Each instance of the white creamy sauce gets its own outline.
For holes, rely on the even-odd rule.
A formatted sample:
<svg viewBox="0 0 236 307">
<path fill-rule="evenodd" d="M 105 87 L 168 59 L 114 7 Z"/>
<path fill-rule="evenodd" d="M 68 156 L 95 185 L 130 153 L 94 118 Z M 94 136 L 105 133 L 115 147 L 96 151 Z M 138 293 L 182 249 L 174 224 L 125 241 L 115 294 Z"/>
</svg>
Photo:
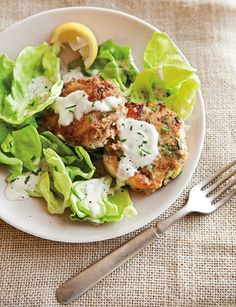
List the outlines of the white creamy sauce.
<svg viewBox="0 0 236 307">
<path fill-rule="evenodd" d="M 28 84 L 28 92 L 27 90 L 28 99 L 32 99 L 34 97 L 38 96 L 42 96 L 49 93 L 52 84 L 46 76 L 39 76 L 35 78 Z"/>
<path fill-rule="evenodd" d="M 29 190 L 34 191 L 39 179 L 39 175 L 30 174 L 28 175 L 23 175 L 19 177 L 14 181 L 10 183 L 8 183 L 5 191 L 5 195 L 8 200 L 24 200 L 29 198 L 30 197 L 26 191 L 27 190 Z"/>
<path fill-rule="evenodd" d="M 84 76 L 81 71 L 80 67 L 73 69 L 68 72 L 64 74 L 63 74 L 62 78 L 64 83 L 66 83 L 72 80 L 73 78 L 77 80 L 78 79 L 80 79 L 84 77 Z"/>
<path fill-rule="evenodd" d="M 151 164 L 154 161 L 158 154 L 158 142 L 159 134 L 154 126 L 144 121 L 141 121 L 130 118 L 119 118 L 119 137 L 122 143 L 123 150 L 123 154 L 119 163 L 117 172 L 117 176 L 119 180 L 126 180 L 131 177 L 137 172 L 139 167 L 144 167 Z"/>
<path fill-rule="evenodd" d="M 78 120 L 84 115 L 92 111 L 108 112 L 116 109 L 118 105 L 121 105 L 125 103 L 125 101 L 122 97 L 118 97 L 111 96 L 107 97 L 100 101 L 96 101 L 92 102 L 88 100 L 87 94 L 84 91 L 78 90 L 71 93 L 65 97 L 58 97 L 55 102 L 53 106 L 54 111 L 59 115 L 58 123 L 62 126 L 67 126 L 71 124 L 74 118 Z"/>
<path fill-rule="evenodd" d="M 91 211 L 93 215 L 93 217 L 97 217 L 98 214 L 101 209 L 101 207 L 99 203 L 102 199 L 109 191 L 109 185 L 105 183 L 104 182 L 104 177 L 97 179 L 92 179 L 88 181 L 84 184 L 84 191 L 87 197 L 84 201 L 85 201 L 87 206 Z"/>
</svg>

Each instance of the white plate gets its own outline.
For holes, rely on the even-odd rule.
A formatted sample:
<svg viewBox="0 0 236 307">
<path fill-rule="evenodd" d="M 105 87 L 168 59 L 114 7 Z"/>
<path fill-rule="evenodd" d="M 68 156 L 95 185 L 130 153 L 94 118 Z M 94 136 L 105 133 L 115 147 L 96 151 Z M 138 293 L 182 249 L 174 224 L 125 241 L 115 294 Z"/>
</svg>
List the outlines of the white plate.
<svg viewBox="0 0 236 307">
<path fill-rule="evenodd" d="M 4 196 L 6 170 L 1 167 L 0 174 L 0 217 L 9 224 L 21 230 L 30 234 L 51 240 L 67 242 L 89 242 L 103 240 L 113 238 L 133 231 L 141 227 L 155 219 L 175 201 L 185 187 L 191 177 L 199 159 L 203 144 L 205 127 L 205 115 L 202 97 L 200 91 L 198 94 L 198 102 L 195 107 L 192 115 L 188 122 L 191 126 L 187 133 L 187 139 L 189 151 L 189 158 L 183 172 L 180 176 L 165 187 L 150 196 L 146 196 L 136 193 L 132 193 L 134 204 L 138 212 L 136 217 L 129 219 L 125 218 L 119 222 L 96 226 L 87 223 L 71 222 L 68 217 L 69 214 L 62 216 L 48 214 L 45 208 L 43 201 L 32 199 L 25 201 L 21 201 L 9 202 Z M 143 51 L 153 32 L 158 30 L 145 22 L 133 16 L 120 12 L 101 8 L 83 7 L 76 7 L 74 8 L 65 8 L 43 12 L 25 19 L 8 28 L 0 34 L 0 54 L 5 53 L 10 57 L 15 58 L 22 48 L 31 45 L 36 45 L 48 39 L 53 29 L 60 24 L 71 21 L 83 23 L 87 25 L 95 32 L 99 43 L 111 38 L 117 43 L 127 45 L 131 47 L 134 58 L 139 67 L 142 68 L 142 57 Z"/>
</svg>

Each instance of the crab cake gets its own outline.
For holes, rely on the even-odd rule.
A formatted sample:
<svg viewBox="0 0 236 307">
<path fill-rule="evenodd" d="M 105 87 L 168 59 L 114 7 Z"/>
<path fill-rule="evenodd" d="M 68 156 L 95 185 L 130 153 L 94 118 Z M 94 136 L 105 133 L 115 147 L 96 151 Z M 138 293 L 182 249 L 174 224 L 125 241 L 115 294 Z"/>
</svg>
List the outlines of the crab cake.
<svg viewBox="0 0 236 307">
<path fill-rule="evenodd" d="M 117 127 L 117 121 L 120 114 L 126 110 L 124 107 L 125 99 L 118 88 L 112 83 L 97 77 L 92 77 L 76 80 L 74 79 L 64 85 L 61 95 L 54 104 L 53 109 L 45 114 L 42 124 L 44 128 L 48 129 L 63 139 L 68 143 L 74 145 L 80 145 L 88 149 L 94 149 L 104 147 L 110 139 L 114 138 L 118 132 Z"/>
<path fill-rule="evenodd" d="M 154 105 L 134 104 L 126 104 L 128 110 L 126 118 L 119 121 L 119 133 L 115 140 L 110 141 L 105 147 L 105 153 L 103 157 L 103 161 L 106 169 L 111 175 L 123 181 L 133 189 L 145 192 L 146 194 L 150 194 L 162 186 L 167 184 L 170 180 L 178 176 L 180 173 L 188 156 L 185 135 L 184 124 L 178 118 L 175 113 L 167 108 L 162 102 Z"/>
</svg>

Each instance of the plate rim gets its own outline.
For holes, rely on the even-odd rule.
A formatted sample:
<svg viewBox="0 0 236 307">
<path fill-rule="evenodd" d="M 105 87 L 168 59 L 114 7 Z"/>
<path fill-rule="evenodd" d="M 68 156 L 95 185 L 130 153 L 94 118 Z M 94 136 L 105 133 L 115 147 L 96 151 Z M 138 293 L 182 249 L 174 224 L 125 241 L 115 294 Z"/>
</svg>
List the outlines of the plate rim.
<svg viewBox="0 0 236 307">
<path fill-rule="evenodd" d="M 57 242 L 72 243 L 86 243 L 103 241 L 113 239 L 127 234 L 147 226 L 150 223 L 156 219 L 165 211 L 177 200 L 188 184 L 192 177 L 195 171 L 202 153 L 202 151 L 205 139 L 206 125 L 206 116 L 205 107 L 201 90 L 200 88 L 197 93 L 197 103 L 200 104 L 201 113 L 201 120 L 203 125 L 201 128 L 201 138 L 199 143 L 198 152 L 196 156 L 195 163 L 193 163 L 192 170 L 186 178 L 182 188 L 175 193 L 174 200 L 170 200 L 169 206 L 165 209 L 157 216 L 153 219 L 149 220 L 144 220 L 141 226 L 139 225 L 130 230 L 116 232 L 115 234 L 110 234 L 104 238 L 98 239 L 84 239 L 80 238 L 79 240 L 71 239 L 66 239 L 66 240 L 56 236 L 52 237 L 52 236 L 36 232 L 15 224 L 15 223 L 8 219 L 1 216 L 0 215 L 0 219 L 17 229 L 23 232 L 39 238 L 44 239 L 51 241 Z M 54 9 L 47 10 L 31 15 L 16 22 L 4 29 L 0 33 L 7 33 L 8 30 L 38 16 L 45 15 L 49 13 L 55 13 L 59 11 L 65 11 L 76 10 L 80 11 L 86 9 L 86 10 L 106 12 L 126 17 L 146 26 L 147 27 L 153 30 L 153 32 L 160 31 L 159 29 L 144 20 L 140 18 L 125 12 L 118 10 L 111 9 L 107 8 L 90 6 L 71 6 L 69 7 L 62 7 Z M 183 58 L 189 63 L 185 56 L 173 39 L 171 38 L 180 52 Z"/>
</svg>

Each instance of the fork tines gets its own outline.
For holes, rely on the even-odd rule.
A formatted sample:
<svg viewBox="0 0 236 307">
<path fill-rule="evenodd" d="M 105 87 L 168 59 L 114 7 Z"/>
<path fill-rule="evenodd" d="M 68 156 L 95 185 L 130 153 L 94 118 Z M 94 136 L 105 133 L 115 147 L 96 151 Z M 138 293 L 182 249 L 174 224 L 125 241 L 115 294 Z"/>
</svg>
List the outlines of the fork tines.
<svg viewBox="0 0 236 307">
<path fill-rule="evenodd" d="M 201 182 L 201 189 L 213 204 L 214 202 L 218 208 L 219 207 L 231 199 L 236 193 L 236 189 L 233 190 L 221 199 L 217 201 L 220 196 L 225 192 L 229 191 L 231 187 L 233 187 L 236 183 L 236 178 L 233 178 L 233 180 L 229 180 L 229 178 L 230 179 L 235 176 L 236 172 L 236 160 L 234 160 L 234 161 L 230 163 L 208 178 L 207 178 Z M 228 181 L 228 180 L 230 181 L 229 182 L 218 190 L 219 187 L 224 183 Z M 217 179 L 220 176 L 225 173 L 227 174 L 221 178 Z M 213 183 L 212 183 L 216 178 L 217 180 Z M 214 192 L 216 190 L 217 190 L 218 191 Z"/>
</svg>

